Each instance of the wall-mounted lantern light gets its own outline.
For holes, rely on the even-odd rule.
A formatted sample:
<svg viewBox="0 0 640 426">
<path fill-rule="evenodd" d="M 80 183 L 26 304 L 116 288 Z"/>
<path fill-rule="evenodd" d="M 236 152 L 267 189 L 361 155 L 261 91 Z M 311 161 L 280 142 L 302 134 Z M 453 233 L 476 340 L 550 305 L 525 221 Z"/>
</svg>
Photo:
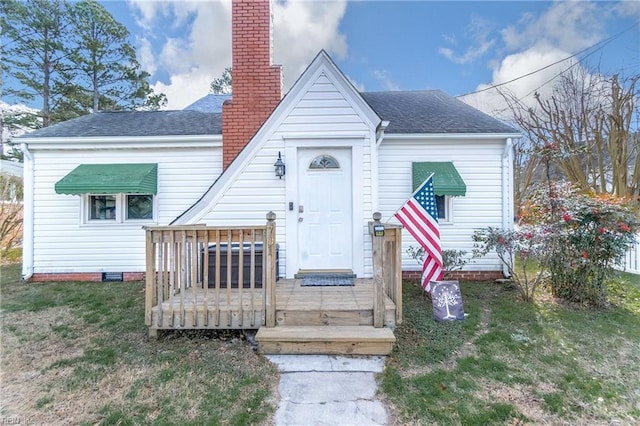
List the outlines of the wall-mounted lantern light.
<svg viewBox="0 0 640 426">
<path fill-rule="evenodd" d="M 281 179 L 285 174 L 285 165 L 281 158 L 281 154 L 279 151 L 278 156 L 278 158 L 274 165 L 275 171 L 275 175 Z"/>
</svg>

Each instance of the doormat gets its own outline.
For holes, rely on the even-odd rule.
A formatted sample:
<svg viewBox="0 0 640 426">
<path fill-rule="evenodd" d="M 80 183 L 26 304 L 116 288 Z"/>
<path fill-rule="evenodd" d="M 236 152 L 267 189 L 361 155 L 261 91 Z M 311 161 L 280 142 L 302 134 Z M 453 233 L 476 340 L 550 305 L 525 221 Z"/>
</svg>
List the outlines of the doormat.
<svg viewBox="0 0 640 426">
<path fill-rule="evenodd" d="M 305 275 L 302 279 L 301 286 L 354 286 L 353 277 L 341 275 L 323 274 L 311 274 L 309 275 Z"/>
</svg>

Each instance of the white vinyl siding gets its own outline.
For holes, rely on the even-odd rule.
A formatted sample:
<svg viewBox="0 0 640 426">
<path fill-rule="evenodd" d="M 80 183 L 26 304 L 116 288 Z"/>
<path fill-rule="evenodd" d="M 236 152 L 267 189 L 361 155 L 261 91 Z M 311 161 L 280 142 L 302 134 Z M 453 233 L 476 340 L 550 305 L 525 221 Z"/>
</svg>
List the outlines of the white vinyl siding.
<svg viewBox="0 0 640 426">
<path fill-rule="evenodd" d="M 199 199 L 221 172 L 221 148 L 177 148 L 101 150 L 33 150 L 35 182 L 34 193 L 34 273 L 107 272 L 140 272 L 145 270 L 145 243 L 143 225 L 166 225 Z M 55 193 L 54 184 L 81 163 L 158 163 L 158 193 L 155 197 L 154 212 L 155 221 L 96 221 L 84 223 L 81 195 L 63 195 Z"/>
<path fill-rule="evenodd" d="M 383 222 L 389 219 L 389 223 L 398 224 L 393 215 L 412 194 L 412 162 L 427 161 L 452 161 L 467 186 L 466 196 L 451 197 L 449 220 L 440 224 L 441 242 L 443 249 L 464 250 L 468 252 L 467 257 L 471 255 L 473 244 L 471 237 L 475 229 L 489 226 L 503 227 L 502 160 L 505 147 L 504 141 L 438 139 L 412 140 L 393 139 L 393 135 L 388 135 L 380 146 L 378 161 L 379 165 L 379 206 Z M 406 251 L 409 246 L 419 247 L 411 235 L 404 230 L 403 235 L 403 270 L 420 270 L 420 264 L 407 255 Z M 501 270 L 501 265 L 496 256 L 489 256 L 475 260 L 466 266 L 466 270 L 485 270 L 490 271 Z"/>
<path fill-rule="evenodd" d="M 276 215 L 276 238 L 280 248 L 280 275 L 284 277 L 286 269 L 286 225 L 288 216 L 297 214 L 297 200 L 286 198 L 286 179 L 295 179 L 291 166 L 297 159 L 286 156 L 287 147 L 294 143 L 299 147 L 306 146 L 313 147 L 326 146 L 329 154 L 333 143 L 337 142 L 357 146 L 362 155 L 352 163 L 360 169 L 352 172 L 363 177 L 364 187 L 356 188 L 362 195 L 362 205 L 357 207 L 357 211 L 363 214 L 361 222 L 353 225 L 362 230 L 362 241 L 367 241 L 368 233 L 367 222 L 372 216 L 371 159 L 371 149 L 373 132 L 342 92 L 329 79 L 326 74 L 321 73 L 296 102 L 287 109 L 285 116 L 275 122 L 274 127 L 259 151 L 242 165 L 239 175 L 219 198 L 216 204 L 199 221 L 215 226 L 228 225 L 261 225 L 266 223 L 266 212 L 273 211 Z M 372 274 L 370 246 L 367 251 L 360 249 L 354 256 L 365 256 L 359 262 L 365 264 L 365 273 Z M 281 180 L 275 176 L 274 164 L 280 152 L 287 169 L 286 174 Z M 296 209 L 288 211 L 288 202 L 294 202 Z M 359 137 L 344 137 L 358 134 Z"/>
</svg>

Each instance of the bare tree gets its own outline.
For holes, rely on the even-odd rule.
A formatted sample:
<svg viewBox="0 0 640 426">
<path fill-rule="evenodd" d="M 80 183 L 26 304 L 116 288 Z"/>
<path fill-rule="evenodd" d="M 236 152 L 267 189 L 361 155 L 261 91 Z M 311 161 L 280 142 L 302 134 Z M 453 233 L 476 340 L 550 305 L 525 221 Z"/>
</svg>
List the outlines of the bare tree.
<svg viewBox="0 0 640 426">
<path fill-rule="evenodd" d="M 540 162 L 540 158 L 534 150 L 534 146 L 529 138 L 524 137 L 517 139 L 513 146 L 514 180 L 514 204 L 515 210 L 519 216 L 519 211 L 522 206 L 527 194 L 528 190 L 534 182 L 538 174 Z"/>
<path fill-rule="evenodd" d="M 0 173 L 0 258 L 4 258 L 10 249 L 19 245 L 21 241 L 23 220 L 22 219 L 22 191 L 23 191 L 21 178 L 4 173 Z"/>
<path fill-rule="evenodd" d="M 549 98 L 535 93 L 536 107 L 526 107 L 512 94 L 502 93 L 512 111 L 515 121 L 528 137 L 538 158 L 550 158 L 548 174 L 558 173 L 584 190 L 596 193 L 608 193 L 624 197 L 637 198 L 639 194 L 640 168 L 640 149 L 637 134 L 639 108 L 637 85 L 640 75 L 622 78 L 618 75 L 603 76 L 597 73 L 590 74 L 586 69 L 582 68 L 563 73 Z M 523 174 L 525 185 L 531 170 L 519 169 L 516 174 Z M 519 166 L 533 167 L 528 161 Z"/>
</svg>

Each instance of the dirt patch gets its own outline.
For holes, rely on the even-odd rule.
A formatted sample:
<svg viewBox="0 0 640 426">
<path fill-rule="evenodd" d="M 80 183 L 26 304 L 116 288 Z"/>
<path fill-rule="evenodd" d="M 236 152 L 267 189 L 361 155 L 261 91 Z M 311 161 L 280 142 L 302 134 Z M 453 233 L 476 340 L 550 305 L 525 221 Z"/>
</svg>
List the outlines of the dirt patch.
<svg viewBox="0 0 640 426">
<path fill-rule="evenodd" d="M 556 390 L 553 384 L 543 382 L 536 384 L 537 393 L 529 386 L 518 384 L 506 384 L 486 379 L 481 379 L 478 383 L 482 389 L 474 394 L 475 397 L 488 403 L 502 403 L 512 405 L 533 424 L 540 425 L 554 425 L 566 423 L 556 416 L 549 413 L 542 408 L 542 399 L 539 395 L 553 392 Z"/>
<path fill-rule="evenodd" d="M 83 353 L 82 345 L 89 341 L 89 336 L 80 334 L 76 339 L 61 339 L 54 330 L 60 326 L 70 331 L 80 325 L 68 307 L 58 307 L 36 312 L 21 312 L 4 314 L 2 327 L 0 334 L 2 341 L 2 369 L 0 373 L 2 384 L 2 415 L 8 418 L 21 419 L 37 424 L 58 424 L 59 418 L 49 416 L 37 409 L 36 405 L 54 396 L 56 384 L 65 379 L 71 372 L 71 368 L 58 368 L 51 370 L 46 369 L 58 361 L 80 357 Z"/>
<path fill-rule="evenodd" d="M 117 337 L 136 348 L 151 344 L 153 356 L 166 356 L 175 361 L 157 364 L 143 358 L 133 364 L 118 359 L 114 365 L 105 366 L 87 361 L 75 360 L 96 349 L 95 342 L 112 338 L 110 333 L 82 322 L 67 307 L 58 307 L 36 312 L 23 312 L 3 314 L 2 341 L 2 404 L 0 414 L 5 418 L 37 425 L 97 424 L 110 413 L 121 413 L 126 419 L 138 415 L 135 406 L 145 414 L 135 420 L 150 424 L 164 415 L 162 410 L 167 408 L 166 396 L 179 395 L 171 407 L 185 420 L 195 420 L 202 415 L 200 408 L 208 403 L 205 399 L 212 388 L 220 388 L 219 395 L 237 385 L 238 371 L 249 371 L 251 367 L 264 369 L 266 375 L 272 372 L 259 365 L 258 355 L 244 348 L 244 343 L 232 338 L 228 340 L 170 337 L 165 340 L 150 344 L 142 333 L 124 334 Z M 200 374 L 195 370 L 191 371 L 173 357 L 176 351 L 182 352 L 180 358 L 190 365 L 205 362 L 211 367 L 216 359 L 224 359 L 225 364 L 215 374 L 215 382 L 211 382 L 211 370 L 206 374 Z M 230 404 L 223 407 L 214 403 L 211 409 L 239 412 L 246 410 L 247 396 L 243 394 Z M 168 374 L 166 382 L 158 378 L 165 370 Z M 84 370 L 87 374 L 78 380 L 78 369 Z M 277 400 L 266 401 L 266 405 L 277 406 Z M 268 381 L 273 387 L 277 387 L 277 379 Z M 212 357 L 213 353 L 220 354 L 220 358 Z"/>
<path fill-rule="evenodd" d="M 408 378 L 428 374 L 434 371 L 439 370 L 452 371 L 456 368 L 457 362 L 460 359 L 477 355 L 477 349 L 475 342 L 478 338 L 487 333 L 489 328 L 489 321 L 491 312 L 489 308 L 483 306 L 480 313 L 480 321 L 478 331 L 457 350 L 451 353 L 451 355 L 447 360 L 435 365 L 424 365 L 415 367 L 400 371 L 401 377 L 404 378 Z"/>
</svg>

